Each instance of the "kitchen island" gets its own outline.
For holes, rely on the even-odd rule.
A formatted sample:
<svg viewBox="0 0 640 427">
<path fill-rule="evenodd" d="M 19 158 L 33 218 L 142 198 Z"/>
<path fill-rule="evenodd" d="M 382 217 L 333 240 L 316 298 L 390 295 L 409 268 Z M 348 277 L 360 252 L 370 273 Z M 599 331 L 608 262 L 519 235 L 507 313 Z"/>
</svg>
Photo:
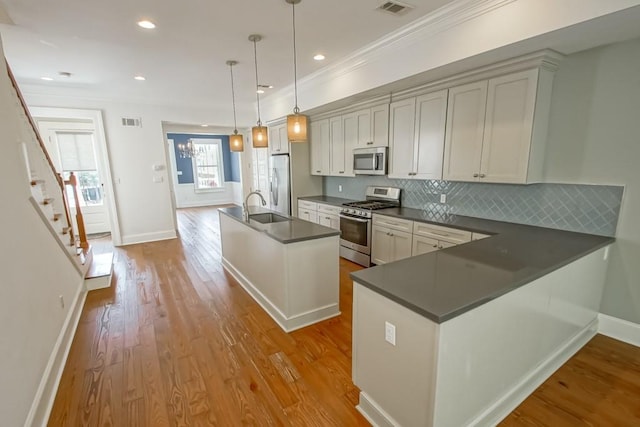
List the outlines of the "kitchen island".
<svg viewBox="0 0 640 427">
<path fill-rule="evenodd" d="M 339 231 L 256 207 L 249 207 L 248 219 L 241 207 L 219 208 L 223 266 L 282 328 L 288 332 L 340 314 L 339 306 Z"/>
<path fill-rule="evenodd" d="M 495 425 L 596 333 L 599 309 L 606 270 L 609 245 L 614 242 L 613 238 L 452 215 L 435 218 L 420 210 L 400 208 L 380 211 L 384 215 L 448 226 L 493 235 L 487 238 L 352 273 L 354 284 L 353 347 L 353 381 L 361 390 L 358 409 L 377 426 L 446 426 Z"/>
</svg>

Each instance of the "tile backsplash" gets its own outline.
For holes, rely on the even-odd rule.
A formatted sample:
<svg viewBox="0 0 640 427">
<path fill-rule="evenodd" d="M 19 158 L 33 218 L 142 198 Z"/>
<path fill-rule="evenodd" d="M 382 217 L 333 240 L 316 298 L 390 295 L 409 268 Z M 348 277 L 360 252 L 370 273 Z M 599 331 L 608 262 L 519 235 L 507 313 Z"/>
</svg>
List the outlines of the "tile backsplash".
<svg viewBox="0 0 640 427">
<path fill-rule="evenodd" d="M 402 188 L 401 200 L 402 206 L 432 211 L 435 214 L 454 214 L 594 234 L 610 236 L 615 235 L 624 187 L 607 185 L 559 184 L 548 183 L 525 185 L 476 183 L 432 180 L 412 180 L 392 179 L 382 176 L 365 176 L 353 178 L 324 177 L 324 195 L 360 200 L 364 198 L 366 187 L 372 185 L 378 185 Z M 446 194 L 446 203 L 440 203 L 440 194 Z M 342 193 L 337 190 L 342 186 Z"/>
</svg>

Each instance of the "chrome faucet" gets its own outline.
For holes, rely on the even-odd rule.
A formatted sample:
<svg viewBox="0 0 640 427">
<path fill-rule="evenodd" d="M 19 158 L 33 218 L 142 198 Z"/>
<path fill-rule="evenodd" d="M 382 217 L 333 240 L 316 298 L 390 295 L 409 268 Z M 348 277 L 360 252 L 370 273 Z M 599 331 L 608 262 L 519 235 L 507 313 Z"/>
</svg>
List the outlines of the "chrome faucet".
<svg viewBox="0 0 640 427">
<path fill-rule="evenodd" d="M 258 195 L 261 200 L 261 202 L 262 206 L 266 206 L 267 202 L 266 201 L 260 192 L 256 191 L 252 191 L 246 196 L 245 201 L 243 204 L 243 207 L 244 217 L 246 221 L 249 221 L 248 201 L 250 197 L 250 196 L 255 195 L 253 194 Z"/>
</svg>

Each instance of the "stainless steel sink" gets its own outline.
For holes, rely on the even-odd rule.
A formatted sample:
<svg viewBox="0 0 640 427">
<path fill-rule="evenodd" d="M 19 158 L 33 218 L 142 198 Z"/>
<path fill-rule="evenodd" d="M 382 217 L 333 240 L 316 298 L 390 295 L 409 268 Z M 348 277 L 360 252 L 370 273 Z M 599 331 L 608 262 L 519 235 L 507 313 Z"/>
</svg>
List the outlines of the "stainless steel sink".
<svg viewBox="0 0 640 427">
<path fill-rule="evenodd" d="M 262 213 L 260 214 L 253 214 L 249 215 L 249 221 L 253 220 L 262 224 L 282 222 L 290 221 L 290 219 L 286 217 L 271 213 Z"/>
</svg>

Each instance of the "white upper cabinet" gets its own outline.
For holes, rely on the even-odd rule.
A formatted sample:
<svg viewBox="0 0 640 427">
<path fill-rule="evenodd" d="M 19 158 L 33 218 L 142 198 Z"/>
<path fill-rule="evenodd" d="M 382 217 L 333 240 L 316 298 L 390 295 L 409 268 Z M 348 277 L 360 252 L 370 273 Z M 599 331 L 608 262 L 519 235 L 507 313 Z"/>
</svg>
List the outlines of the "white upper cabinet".
<svg viewBox="0 0 640 427">
<path fill-rule="evenodd" d="M 330 141 L 329 120 L 327 119 L 311 122 L 310 127 L 311 160 L 311 175 L 328 175 L 330 171 Z"/>
<path fill-rule="evenodd" d="M 289 152 L 289 146 L 287 134 L 287 128 L 286 123 L 278 125 L 269 127 L 269 136 L 268 147 L 270 155 L 279 154 L 284 154 Z"/>
<path fill-rule="evenodd" d="M 542 68 L 510 74 L 450 89 L 445 146 L 444 171 L 443 176 L 444 180 L 504 183 L 528 183 L 541 181 L 542 174 L 553 72 Z"/>
<path fill-rule="evenodd" d="M 392 103 L 390 109 L 390 166 L 389 174 L 390 178 L 419 179 L 441 179 L 447 107 L 447 90 L 440 91 Z"/>
<path fill-rule="evenodd" d="M 415 121 L 415 98 L 412 98 L 391 103 L 390 108 L 390 124 L 389 141 L 390 145 L 389 166 L 389 177 L 406 179 L 412 176 L 414 164 L 413 160 L 414 156 L 413 154 Z"/>
<path fill-rule="evenodd" d="M 329 118 L 330 140 L 330 175 L 337 176 L 344 176 L 346 171 L 345 166 L 345 147 L 342 123 L 342 116 Z"/>
<path fill-rule="evenodd" d="M 485 181 L 492 182 L 523 183 L 527 182 L 527 177 L 533 126 L 538 70 L 533 70 L 527 71 L 489 80 L 488 87 L 486 116 L 483 140 L 483 146 L 480 167 L 480 177 Z"/>
<path fill-rule="evenodd" d="M 482 81 L 455 87 L 449 90 L 449 96 L 446 125 L 445 150 L 443 169 L 443 179 L 458 181 L 478 181 L 483 138 L 488 81 Z"/>
</svg>

